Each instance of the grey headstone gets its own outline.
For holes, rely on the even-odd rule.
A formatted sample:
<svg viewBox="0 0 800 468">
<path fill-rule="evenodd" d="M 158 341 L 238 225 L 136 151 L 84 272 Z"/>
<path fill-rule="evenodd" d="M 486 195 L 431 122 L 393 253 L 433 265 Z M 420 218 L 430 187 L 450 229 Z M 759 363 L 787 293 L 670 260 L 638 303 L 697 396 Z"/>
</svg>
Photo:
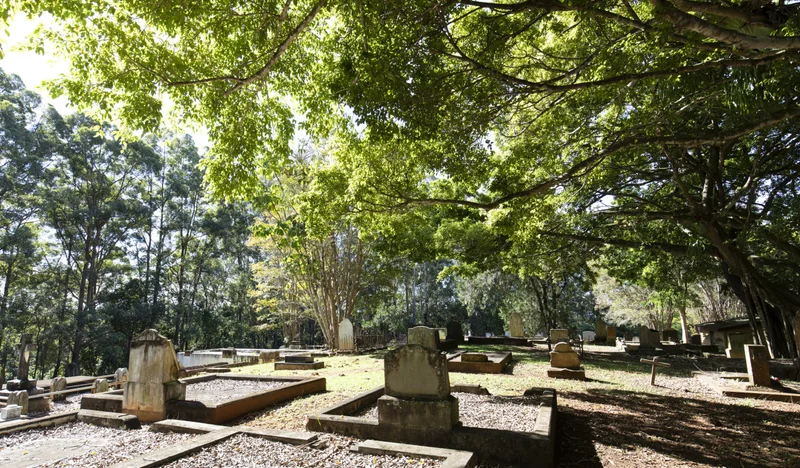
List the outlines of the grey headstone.
<svg viewBox="0 0 800 468">
<path fill-rule="evenodd" d="M 464 340 L 464 336 L 462 327 L 460 323 L 452 321 L 447 323 L 446 327 L 447 331 L 447 339 L 455 340 L 461 342 Z"/>
<path fill-rule="evenodd" d="M 511 337 L 524 337 L 524 327 L 522 318 L 520 314 L 516 312 L 512 312 L 509 316 L 509 330 Z"/>
<path fill-rule="evenodd" d="M 766 346 L 760 345 L 754 345 L 748 344 L 744 346 L 747 369 L 749 377 L 749 381 L 751 385 L 767 387 L 771 386 L 771 380 L 769 366 L 769 353 Z"/>
<path fill-rule="evenodd" d="M 51 388 L 53 392 L 57 392 L 61 391 L 66 390 L 67 384 L 67 379 L 64 377 L 54 377 L 51 382 Z M 60 394 L 58 395 L 54 395 L 52 399 L 54 401 L 62 401 L 66 400 L 67 394 Z"/>
<path fill-rule="evenodd" d="M 96 379 L 95 382 L 95 393 L 103 393 L 108 391 L 109 389 L 109 385 L 108 380 L 104 379 Z"/>
<path fill-rule="evenodd" d="M 409 344 L 390 351 L 384 359 L 385 395 L 400 398 L 445 399 L 450 395 L 450 386 L 446 355 L 439 353 L 435 350 L 418 344 Z"/>
<path fill-rule="evenodd" d="M 438 348 L 439 340 L 438 331 L 435 329 L 423 326 L 419 326 L 408 329 L 408 345 L 415 344 L 420 345 L 432 350 L 437 350 Z"/>
<path fill-rule="evenodd" d="M 582 338 L 584 342 L 590 342 L 594 341 L 596 334 L 594 331 L 584 331 L 582 334 Z"/>
<path fill-rule="evenodd" d="M 7 401 L 7 406 L 13 405 L 17 405 L 21 407 L 21 414 L 28 414 L 29 402 L 29 396 L 27 391 L 13 391 L 8 394 Z"/>
</svg>

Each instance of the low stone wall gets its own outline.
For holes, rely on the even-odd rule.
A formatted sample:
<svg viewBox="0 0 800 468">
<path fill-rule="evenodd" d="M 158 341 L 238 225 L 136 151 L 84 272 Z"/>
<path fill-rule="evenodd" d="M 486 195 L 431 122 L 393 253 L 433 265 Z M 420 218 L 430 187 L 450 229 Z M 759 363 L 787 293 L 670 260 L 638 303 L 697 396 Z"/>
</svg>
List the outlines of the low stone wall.
<svg viewBox="0 0 800 468">
<path fill-rule="evenodd" d="M 255 411 L 302 396 L 313 393 L 324 392 L 326 388 L 326 380 L 322 378 L 246 376 L 242 375 L 224 375 L 212 374 L 203 376 L 182 379 L 182 382 L 189 384 L 199 382 L 218 379 L 239 380 L 251 380 L 273 382 L 286 382 L 287 385 L 220 403 L 204 403 L 197 401 L 177 400 L 167 402 L 166 407 L 167 418 L 180 419 L 212 424 L 220 424 L 233 420 L 250 412 Z"/>
</svg>

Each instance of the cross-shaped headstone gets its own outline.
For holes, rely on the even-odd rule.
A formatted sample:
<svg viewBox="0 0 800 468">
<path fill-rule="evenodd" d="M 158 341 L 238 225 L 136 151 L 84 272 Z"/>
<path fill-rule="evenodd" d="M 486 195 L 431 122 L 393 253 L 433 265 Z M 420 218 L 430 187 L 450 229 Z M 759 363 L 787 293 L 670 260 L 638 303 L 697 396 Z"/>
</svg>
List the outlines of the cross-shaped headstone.
<svg viewBox="0 0 800 468">
<path fill-rule="evenodd" d="M 23 382 L 28 381 L 30 352 L 36 349 L 36 344 L 31 342 L 32 335 L 28 334 L 23 334 L 18 345 L 20 355 L 18 369 L 18 374 L 17 378 Z"/>
<path fill-rule="evenodd" d="M 640 362 L 650 364 L 652 365 L 651 376 L 651 383 L 650 381 L 651 386 L 655 386 L 656 368 L 659 367 L 671 367 L 671 364 L 659 361 L 658 357 L 654 357 L 653 360 L 641 359 Z"/>
</svg>

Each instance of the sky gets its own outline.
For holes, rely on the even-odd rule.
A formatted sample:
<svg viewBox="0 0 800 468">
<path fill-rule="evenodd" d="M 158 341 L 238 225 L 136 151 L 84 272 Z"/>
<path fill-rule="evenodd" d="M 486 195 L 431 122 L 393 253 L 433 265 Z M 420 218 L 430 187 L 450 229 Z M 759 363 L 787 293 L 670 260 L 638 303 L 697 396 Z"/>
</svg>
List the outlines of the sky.
<svg viewBox="0 0 800 468">
<path fill-rule="evenodd" d="M 69 63 L 66 59 L 54 56 L 51 48 L 45 47 L 45 55 L 40 55 L 30 51 L 19 51 L 19 45 L 26 43 L 29 36 L 43 20 L 46 24 L 47 19 L 41 20 L 37 19 L 33 20 L 22 15 L 17 15 L 11 22 L 8 37 L 0 33 L 0 39 L 5 55 L 0 61 L 0 66 L 5 72 L 20 76 L 27 88 L 32 89 L 40 95 L 45 103 L 53 105 L 63 116 L 78 111 L 75 107 L 71 106 L 67 98 L 63 96 L 56 99 L 52 98 L 43 85 L 44 81 L 52 79 L 69 72 Z M 209 146 L 207 131 L 191 131 L 187 129 L 172 129 L 177 133 L 190 133 L 199 149 Z"/>
</svg>

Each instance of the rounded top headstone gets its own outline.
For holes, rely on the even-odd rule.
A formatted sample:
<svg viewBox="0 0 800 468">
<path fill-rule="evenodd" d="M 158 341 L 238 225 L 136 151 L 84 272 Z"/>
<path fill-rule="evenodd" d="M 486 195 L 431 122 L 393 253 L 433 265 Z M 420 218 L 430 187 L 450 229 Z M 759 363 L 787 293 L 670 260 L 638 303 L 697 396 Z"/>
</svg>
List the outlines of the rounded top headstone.
<svg viewBox="0 0 800 468">
<path fill-rule="evenodd" d="M 556 344 L 554 348 L 554 352 L 572 352 L 573 350 L 569 344 L 565 342 L 560 342 Z"/>
</svg>

